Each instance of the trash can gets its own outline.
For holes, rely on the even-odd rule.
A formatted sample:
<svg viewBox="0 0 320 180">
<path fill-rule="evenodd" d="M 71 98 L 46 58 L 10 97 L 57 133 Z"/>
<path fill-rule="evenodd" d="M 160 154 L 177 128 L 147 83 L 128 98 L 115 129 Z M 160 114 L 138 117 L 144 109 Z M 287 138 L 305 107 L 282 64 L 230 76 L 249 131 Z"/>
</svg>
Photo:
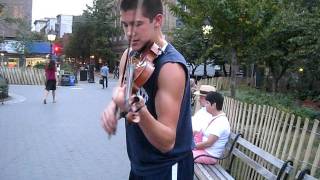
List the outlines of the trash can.
<svg viewBox="0 0 320 180">
<path fill-rule="evenodd" d="M 90 83 L 94 83 L 95 82 L 94 79 L 94 64 L 90 64 L 89 66 L 88 77 L 89 75 L 88 82 Z"/>
<path fill-rule="evenodd" d="M 87 70 L 80 70 L 80 81 L 87 81 L 88 77 L 87 79 L 87 74 L 88 74 Z"/>
<path fill-rule="evenodd" d="M 69 78 L 69 84 L 70 86 L 74 86 L 76 81 L 76 79 L 74 75 L 70 75 Z"/>
<path fill-rule="evenodd" d="M 70 74 L 65 74 L 61 75 L 61 80 L 60 85 L 63 86 L 69 86 L 70 84 Z"/>
</svg>

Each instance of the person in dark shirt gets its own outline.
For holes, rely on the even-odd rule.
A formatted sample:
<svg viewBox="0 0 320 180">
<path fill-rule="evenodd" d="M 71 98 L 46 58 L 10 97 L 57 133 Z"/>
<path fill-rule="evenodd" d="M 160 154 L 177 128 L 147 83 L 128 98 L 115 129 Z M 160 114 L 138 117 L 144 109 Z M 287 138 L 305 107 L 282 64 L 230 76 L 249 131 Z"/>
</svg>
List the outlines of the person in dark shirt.
<svg viewBox="0 0 320 180">
<path fill-rule="evenodd" d="M 45 85 L 45 92 L 43 100 L 43 103 L 46 104 L 47 102 L 46 100 L 50 90 L 52 91 L 53 101 L 54 104 L 56 101 L 56 96 L 55 90 L 56 92 L 57 76 L 57 72 L 56 65 L 55 61 L 51 60 L 50 60 L 49 64 L 46 66 L 45 71 L 46 82 Z"/>
<path fill-rule="evenodd" d="M 193 157 L 192 152 L 193 144 L 191 119 L 190 84 L 189 77 L 185 59 L 171 44 L 166 41 L 161 31 L 162 24 L 164 19 L 163 10 L 162 0 L 122 0 L 120 6 L 120 19 L 125 33 L 131 45 L 123 54 L 120 63 L 120 81 L 123 75 L 127 54 L 131 55 L 133 51 L 142 53 L 155 42 L 161 49 L 161 53 L 153 62 L 155 68 L 151 76 L 144 85 L 140 88 L 135 97 L 139 97 L 138 101 L 131 101 L 131 109 L 126 117 L 133 117 L 135 121 L 131 122 L 126 118 L 126 131 L 127 151 L 131 165 L 131 169 L 129 177 L 130 180 L 170 180 L 174 179 L 185 180 L 192 180 L 194 171 L 193 166 Z M 115 114 L 117 107 L 122 111 L 126 111 L 124 100 L 126 85 L 122 86 L 119 80 L 119 85 L 115 90 L 111 101 L 102 114 L 102 126 L 109 135 L 115 134 L 118 120 Z"/>
</svg>

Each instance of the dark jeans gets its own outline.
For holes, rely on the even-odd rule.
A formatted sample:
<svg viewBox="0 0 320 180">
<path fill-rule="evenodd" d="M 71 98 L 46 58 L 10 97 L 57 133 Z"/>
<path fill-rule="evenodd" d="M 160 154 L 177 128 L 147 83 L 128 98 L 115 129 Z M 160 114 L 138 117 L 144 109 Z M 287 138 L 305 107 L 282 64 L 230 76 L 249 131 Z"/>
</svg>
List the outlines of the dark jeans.
<svg viewBox="0 0 320 180">
<path fill-rule="evenodd" d="M 108 85 L 108 77 L 104 76 L 102 76 L 103 81 L 102 85 L 104 89 L 105 86 L 107 89 Z"/>
</svg>

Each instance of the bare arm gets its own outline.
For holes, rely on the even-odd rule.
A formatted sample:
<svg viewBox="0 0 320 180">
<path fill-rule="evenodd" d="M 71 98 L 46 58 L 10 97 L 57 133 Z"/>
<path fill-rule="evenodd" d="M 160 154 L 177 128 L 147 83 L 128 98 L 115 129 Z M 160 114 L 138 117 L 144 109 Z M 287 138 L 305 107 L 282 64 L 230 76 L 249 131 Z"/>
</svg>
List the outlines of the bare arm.
<svg viewBox="0 0 320 180">
<path fill-rule="evenodd" d="M 158 119 L 156 120 L 145 107 L 139 111 L 140 121 L 139 125 L 149 142 L 163 153 L 170 151 L 174 147 L 176 136 L 176 129 L 179 117 L 180 109 L 182 101 L 185 88 L 185 73 L 183 69 L 180 64 L 174 63 L 167 63 L 161 69 L 158 81 L 158 90 L 155 99 L 155 103 L 156 111 Z"/>
<path fill-rule="evenodd" d="M 102 126 L 106 132 L 110 135 L 115 133 L 117 125 L 117 121 L 115 113 L 116 109 L 116 104 L 112 99 L 110 102 L 103 112 L 101 118 Z M 119 77 L 118 86 L 120 86 L 121 82 L 122 74 L 124 67 L 127 51 L 125 51 L 122 56 L 120 62 L 119 72 Z M 117 87 L 114 91 L 113 98 L 116 98 L 116 96 L 122 96 L 123 94 L 117 92 L 119 87 Z M 121 92 L 123 92 L 122 90 Z"/>
<path fill-rule="evenodd" d="M 208 140 L 203 142 L 197 143 L 196 145 L 196 149 L 205 149 L 211 147 L 219 138 L 218 136 L 214 135 L 209 135 Z"/>
</svg>

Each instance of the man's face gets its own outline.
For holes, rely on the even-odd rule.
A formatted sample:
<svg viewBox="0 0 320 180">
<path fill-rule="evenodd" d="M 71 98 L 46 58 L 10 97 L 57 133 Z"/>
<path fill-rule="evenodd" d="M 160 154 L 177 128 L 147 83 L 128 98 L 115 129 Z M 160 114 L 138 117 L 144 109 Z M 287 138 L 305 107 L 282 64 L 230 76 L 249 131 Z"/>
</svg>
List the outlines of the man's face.
<svg viewBox="0 0 320 180">
<path fill-rule="evenodd" d="M 138 51 L 142 49 L 146 44 L 152 41 L 155 34 L 156 25 L 156 21 L 155 19 L 151 22 L 149 18 L 143 16 L 141 8 L 136 11 L 135 10 L 121 11 L 121 16 L 120 18 L 122 26 L 126 36 L 131 44 L 132 49 Z"/>
<path fill-rule="evenodd" d="M 213 113 L 216 109 L 216 103 L 211 104 L 209 101 L 206 101 L 205 105 L 207 112 L 209 112 L 210 114 L 214 114 Z"/>
<path fill-rule="evenodd" d="M 200 105 L 201 107 L 205 107 L 206 103 L 206 100 L 204 95 L 200 95 L 199 98 Z"/>
</svg>

